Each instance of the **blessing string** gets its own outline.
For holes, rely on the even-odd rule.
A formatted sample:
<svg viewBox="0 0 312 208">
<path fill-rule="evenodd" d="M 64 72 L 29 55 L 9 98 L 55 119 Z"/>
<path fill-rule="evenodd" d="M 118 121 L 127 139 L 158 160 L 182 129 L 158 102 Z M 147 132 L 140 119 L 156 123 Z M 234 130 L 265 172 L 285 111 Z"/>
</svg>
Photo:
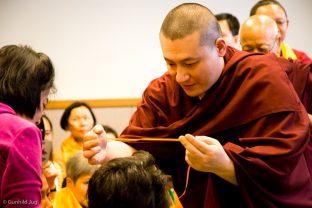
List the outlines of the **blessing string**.
<svg viewBox="0 0 312 208">
<path fill-rule="evenodd" d="M 187 189 L 189 178 L 191 166 L 189 164 L 187 171 L 186 178 L 186 182 L 185 187 L 183 193 L 177 198 L 181 199 L 185 194 Z"/>
<path fill-rule="evenodd" d="M 155 142 L 159 141 L 164 142 L 180 142 L 175 138 L 151 138 L 145 137 L 147 138 L 139 138 L 135 139 L 125 138 L 118 138 L 110 139 L 110 140 L 126 142 L 127 143 L 142 141 L 150 141 Z M 186 182 L 185 187 L 183 193 L 179 196 L 178 197 L 180 200 L 185 194 L 188 186 L 190 171 L 191 167 L 189 165 L 187 170 L 186 177 Z"/>
</svg>

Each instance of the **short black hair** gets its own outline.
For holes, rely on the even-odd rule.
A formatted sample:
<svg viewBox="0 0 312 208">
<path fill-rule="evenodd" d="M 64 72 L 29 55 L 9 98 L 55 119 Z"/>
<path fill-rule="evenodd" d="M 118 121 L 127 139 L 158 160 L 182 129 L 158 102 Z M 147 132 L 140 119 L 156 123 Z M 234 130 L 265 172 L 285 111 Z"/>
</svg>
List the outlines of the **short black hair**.
<svg viewBox="0 0 312 208">
<path fill-rule="evenodd" d="M 118 134 L 115 129 L 114 129 L 110 126 L 106 125 L 102 125 L 102 126 L 106 133 L 111 133 L 117 138 L 118 138 Z"/>
<path fill-rule="evenodd" d="M 168 13 L 163 22 L 161 27 L 160 34 L 167 38 L 171 40 L 181 39 L 198 31 L 200 35 L 200 44 L 202 45 L 215 46 L 215 40 L 221 36 L 221 32 L 220 27 L 217 20 L 212 12 L 206 7 L 200 4 L 194 3 L 184 3 L 174 8 Z"/>
<path fill-rule="evenodd" d="M 287 14 L 285 9 L 281 4 L 281 3 L 276 0 L 261 0 L 257 2 L 252 8 L 250 12 L 250 16 L 251 16 L 255 15 L 258 8 L 263 6 L 270 5 L 270 4 L 277 5 L 284 11 L 286 17 L 287 19 Z"/>
<path fill-rule="evenodd" d="M 233 36 L 234 36 L 238 35 L 240 26 L 239 20 L 233 15 L 229 13 L 222 13 L 215 15 L 218 21 L 224 20 L 228 23 L 229 27 L 230 30 Z"/>
<path fill-rule="evenodd" d="M 99 208 L 106 207 L 115 208 L 138 207 L 169 208 L 169 199 L 166 187 L 167 181 L 166 177 L 155 164 L 155 160 L 148 152 L 142 151 L 137 151 L 133 156 L 113 159 L 99 168 L 93 175 L 89 181 L 88 192 L 88 198 L 89 208 Z"/>
<path fill-rule="evenodd" d="M 50 59 L 46 54 L 34 51 L 31 47 L 27 46 L 8 45 L 0 48 L 0 102 L 9 105 L 16 113 L 27 117 L 31 119 L 34 117 L 36 110 L 40 107 L 41 99 L 41 93 L 46 90 L 50 89 L 54 89 L 54 83 L 55 73 L 54 68 Z"/>
<path fill-rule="evenodd" d="M 77 101 L 78 102 L 74 102 L 65 109 L 63 114 L 61 118 L 60 124 L 62 129 L 65 130 L 67 130 L 68 126 L 68 119 L 70 115 L 72 110 L 79 107 L 83 106 L 87 108 L 90 112 L 92 116 L 94 122 L 93 125 L 97 124 L 96 123 L 96 119 L 95 115 L 92 110 L 90 106 L 86 103 L 85 102 L 81 102 Z"/>
</svg>

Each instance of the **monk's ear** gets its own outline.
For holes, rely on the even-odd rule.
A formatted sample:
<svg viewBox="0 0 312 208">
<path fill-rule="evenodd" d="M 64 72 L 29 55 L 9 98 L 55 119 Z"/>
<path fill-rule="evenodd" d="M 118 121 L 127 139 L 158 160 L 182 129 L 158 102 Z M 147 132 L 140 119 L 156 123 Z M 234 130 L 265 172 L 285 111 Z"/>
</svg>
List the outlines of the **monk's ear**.
<svg viewBox="0 0 312 208">
<path fill-rule="evenodd" d="M 227 46 L 223 38 L 219 38 L 217 39 L 216 39 L 215 43 L 218 55 L 221 57 L 222 57 L 224 56 L 226 52 L 226 48 Z"/>
</svg>

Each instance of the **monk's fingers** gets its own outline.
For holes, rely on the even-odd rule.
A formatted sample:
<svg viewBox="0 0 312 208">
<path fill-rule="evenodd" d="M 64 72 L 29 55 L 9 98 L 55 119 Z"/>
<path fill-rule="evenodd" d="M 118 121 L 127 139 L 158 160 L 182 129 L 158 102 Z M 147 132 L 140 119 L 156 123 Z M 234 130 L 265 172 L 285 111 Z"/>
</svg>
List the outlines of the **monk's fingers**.
<svg viewBox="0 0 312 208">
<path fill-rule="evenodd" d="M 196 154 L 201 154 L 201 153 L 194 144 L 193 142 L 189 142 L 195 139 L 195 137 L 191 135 L 188 134 L 184 136 L 180 136 L 179 139 L 181 143 L 185 148 L 188 152 L 188 154 L 193 154 L 198 155 Z"/>
<path fill-rule="evenodd" d="M 198 136 L 194 137 L 186 137 L 191 144 L 199 151 L 203 154 L 205 155 L 209 155 L 214 154 L 215 151 L 220 148 L 223 148 L 219 141 L 211 137 L 203 136 Z"/>
<path fill-rule="evenodd" d="M 185 160 L 188 164 L 189 165 L 194 169 L 200 171 L 202 171 L 209 172 L 209 168 L 208 170 L 206 162 L 204 159 L 204 156 L 201 156 L 192 154 L 187 150 L 186 149 Z"/>
<path fill-rule="evenodd" d="M 92 140 L 96 140 L 100 138 L 105 138 L 106 136 L 106 134 L 102 126 L 103 125 L 96 124 L 98 125 L 94 126 L 88 133 L 87 132 L 83 139 L 84 143 L 86 141 Z"/>
<path fill-rule="evenodd" d="M 92 129 L 93 132 L 98 135 L 102 135 L 105 134 L 106 136 L 106 133 L 102 125 L 100 124 L 96 124 L 98 125 L 95 125 Z"/>
<path fill-rule="evenodd" d="M 97 138 L 93 138 L 95 139 L 85 140 L 84 140 L 83 144 L 83 148 L 84 152 L 85 150 L 89 150 L 94 148 L 96 147 L 100 147 L 101 143 L 101 140 Z"/>
<path fill-rule="evenodd" d="M 101 147 L 97 146 L 98 147 L 95 147 L 89 150 L 84 150 L 83 152 L 83 156 L 88 159 L 89 163 L 92 164 L 98 164 L 98 161 L 97 154 L 100 154 L 101 150 Z"/>
<path fill-rule="evenodd" d="M 185 140 L 189 143 L 188 147 L 193 147 L 188 149 L 189 150 L 194 153 L 196 152 L 200 152 L 200 154 L 210 154 L 213 150 L 216 143 L 218 143 L 218 141 L 212 138 L 204 136 L 193 136 L 189 134 L 188 134 L 186 135 L 185 136 Z"/>
<path fill-rule="evenodd" d="M 203 142 L 209 145 L 218 145 L 220 144 L 218 140 L 214 138 L 206 136 L 196 136 L 195 138 L 198 140 Z"/>
</svg>

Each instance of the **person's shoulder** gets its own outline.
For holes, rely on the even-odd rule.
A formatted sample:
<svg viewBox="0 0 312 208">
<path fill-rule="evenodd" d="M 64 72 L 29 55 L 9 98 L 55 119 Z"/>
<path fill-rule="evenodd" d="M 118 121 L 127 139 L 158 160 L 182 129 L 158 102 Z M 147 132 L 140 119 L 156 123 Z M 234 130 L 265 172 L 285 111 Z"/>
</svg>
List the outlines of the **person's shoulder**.
<svg viewBox="0 0 312 208">
<path fill-rule="evenodd" d="M 305 52 L 292 48 L 293 51 L 297 57 L 298 60 L 304 63 L 311 64 L 312 64 L 312 60 Z"/>
<path fill-rule="evenodd" d="M 276 62 L 277 58 L 275 54 L 271 53 L 264 54 L 262 53 L 256 52 L 252 53 L 244 51 L 239 50 L 228 46 L 226 54 L 224 58 L 225 60 L 225 68 L 230 68 L 234 67 L 239 64 L 245 66 L 249 68 L 252 68 L 258 65 L 266 65 L 270 63 L 271 61 Z"/>
<path fill-rule="evenodd" d="M 23 134 L 26 132 L 34 132 L 34 130 L 37 134 L 40 131 L 35 124 L 28 120 L 19 116 L 12 114 L 1 114 L 0 117 L 0 124 L 4 131 L 14 135 L 15 134 Z"/>
<path fill-rule="evenodd" d="M 236 50 L 231 57 L 227 61 L 225 67 L 225 71 L 230 70 L 234 70 L 238 73 L 244 73 L 253 72 L 261 70 L 267 70 L 268 72 L 274 68 L 274 69 L 281 68 L 280 60 L 279 59 L 275 54 L 271 53 L 266 54 L 260 53 L 250 53 L 243 51 Z"/>
<path fill-rule="evenodd" d="M 71 136 L 70 136 L 65 139 L 64 140 L 61 145 L 62 147 L 63 148 L 67 146 L 72 146 L 73 143 L 75 143 L 75 141 L 73 137 Z"/>
<path fill-rule="evenodd" d="M 56 193 L 54 201 L 54 206 L 52 207 L 58 207 L 77 208 L 81 208 L 81 206 L 77 199 L 75 197 L 73 193 L 68 187 L 64 187 L 57 192 Z"/>
<path fill-rule="evenodd" d="M 155 93 L 164 92 L 168 90 L 166 89 L 174 90 L 174 88 L 178 87 L 178 85 L 176 81 L 175 82 L 175 77 L 171 75 L 167 72 L 164 73 L 164 74 L 157 78 L 152 80 L 149 84 L 145 91 L 145 95 L 147 93 Z"/>
<path fill-rule="evenodd" d="M 156 78 L 151 81 L 149 85 L 158 85 L 165 84 L 165 83 L 174 81 L 173 75 L 172 77 L 168 72 L 165 72 L 165 73 L 161 75 L 162 76 Z"/>
</svg>

